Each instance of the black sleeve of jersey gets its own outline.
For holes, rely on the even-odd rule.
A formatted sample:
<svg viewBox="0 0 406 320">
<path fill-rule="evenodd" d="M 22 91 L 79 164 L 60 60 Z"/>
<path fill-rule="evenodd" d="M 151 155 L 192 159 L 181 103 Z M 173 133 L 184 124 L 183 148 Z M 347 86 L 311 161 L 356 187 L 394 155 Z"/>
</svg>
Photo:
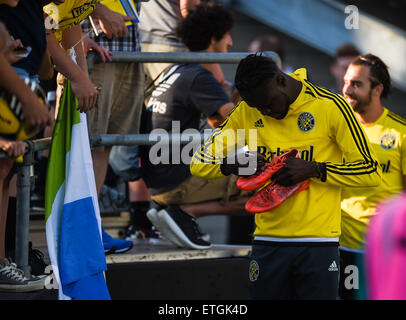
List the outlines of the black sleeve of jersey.
<svg viewBox="0 0 406 320">
<path fill-rule="evenodd" d="M 231 102 L 230 98 L 228 96 L 221 85 L 208 70 L 204 72 L 200 72 L 194 79 L 191 85 L 190 90 L 189 98 L 191 101 L 192 105 L 206 116 L 211 117 L 216 114 L 219 109 L 225 104 Z"/>
</svg>

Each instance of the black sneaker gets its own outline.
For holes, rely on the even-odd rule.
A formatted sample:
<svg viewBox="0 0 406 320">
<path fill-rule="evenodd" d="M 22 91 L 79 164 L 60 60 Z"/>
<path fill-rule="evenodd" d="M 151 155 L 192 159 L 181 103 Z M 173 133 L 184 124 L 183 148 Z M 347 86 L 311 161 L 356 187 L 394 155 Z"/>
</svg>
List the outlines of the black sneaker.
<svg viewBox="0 0 406 320">
<path fill-rule="evenodd" d="M 161 226 L 160 231 L 163 235 L 170 234 L 178 240 L 185 248 L 196 249 L 207 249 L 211 246 L 210 242 L 203 240 L 203 235 L 199 228 L 199 227 L 194 218 L 189 215 L 179 208 L 179 206 L 173 205 L 165 209 L 163 209 L 158 212 L 158 216 L 161 222 Z"/>
<path fill-rule="evenodd" d="M 41 278 L 33 276 L 29 278 L 25 277 L 24 272 L 20 269 L 18 269 L 16 264 L 12 262 L 5 258 L 0 261 L 0 292 L 29 292 L 41 290 L 44 288 L 45 278 Z"/>
<path fill-rule="evenodd" d="M 44 259 L 45 257 L 43 252 L 38 249 L 36 249 L 32 248 L 32 243 L 30 240 L 29 245 L 29 263 L 31 267 L 31 274 L 37 276 L 41 276 L 45 274 L 45 270 L 47 266 L 47 264 Z"/>
<path fill-rule="evenodd" d="M 45 256 L 43 252 L 38 249 L 34 249 L 32 246 L 32 242 L 30 241 L 29 240 L 29 244 L 28 263 L 31 268 L 31 274 L 35 276 L 40 276 L 44 275 L 46 267 L 48 265 L 45 260 Z M 6 252 L 6 255 L 12 259 L 10 260 L 15 260 L 15 252 L 16 251 L 13 250 Z"/>
</svg>

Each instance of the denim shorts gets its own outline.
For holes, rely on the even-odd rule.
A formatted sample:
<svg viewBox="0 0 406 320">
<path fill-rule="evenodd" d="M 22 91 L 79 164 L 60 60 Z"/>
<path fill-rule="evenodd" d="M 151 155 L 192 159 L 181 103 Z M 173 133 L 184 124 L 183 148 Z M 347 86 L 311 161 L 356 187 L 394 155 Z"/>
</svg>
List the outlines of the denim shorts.
<svg viewBox="0 0 406 320">
<path fill-rule="evenodd" d="M 25 70 L 21 68 L 15 67 L 13 67 L 17 74 L 22 78 L 28 78 L 32 81 L 37 83 L 41 82 L 39 80 L 39 76 L 37 75 L 31 75 Z"/>
<path fill-rule="evenodd" d="M 110 153 L 109 158 L 109 163 L 115 174 L 121 178 L 126 181 L 133 181 L 137 180 L 141 178 L 141 160 L 139 150 L 139 146 L 113 146 Z"/>
</svg>

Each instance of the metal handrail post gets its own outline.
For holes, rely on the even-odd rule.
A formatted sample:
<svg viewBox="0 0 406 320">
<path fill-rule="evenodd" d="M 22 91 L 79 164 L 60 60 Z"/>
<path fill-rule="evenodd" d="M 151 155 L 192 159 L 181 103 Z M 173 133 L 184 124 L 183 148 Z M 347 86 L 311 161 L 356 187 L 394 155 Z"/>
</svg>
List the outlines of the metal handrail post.
<svg viewBox="0 0 406 320">
<path fill-rule="evenodd" d="M 31 268 L 28 261 L 29 255 L 29 229 L 30 207 L 31 169 L 31 165 L 33 165 L 34 159 L 34 152 L 33 143 L 27 140 L 28 150 L 23 157 L 23 164 L 18 165 L 17 180 L 17 191 L 16 216 L 16 234 L 15 257 L 15 261 L 19 268 L 23 270 L 26 277 L 31 277 Z"/>
</svg>

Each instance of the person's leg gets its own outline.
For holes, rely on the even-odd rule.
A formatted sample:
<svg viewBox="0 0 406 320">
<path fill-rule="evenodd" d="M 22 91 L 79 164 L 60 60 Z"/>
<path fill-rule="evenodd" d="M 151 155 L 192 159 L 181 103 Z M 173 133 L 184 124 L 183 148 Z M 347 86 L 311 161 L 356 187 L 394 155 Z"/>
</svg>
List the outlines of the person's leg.
<svg viewBox="0 0 406 320">
<path fill-rule="evenodd" d="M 92 134 L 107 134 L 108 132 L 109 119 L 111 115 L 111 109 L 115 99 L 114 90 L 116 89 L 115 74 L 115 64 L 96 64 L 91 75 L 91 79 L 95 86 L 101 88 L 98 95 L 96 105 L 89 113 L 90 118 L 89 121 L 89 132 Z M 108 161 L 111 147 L 102 147 L 93 148 L 91 151 L 92 155 L 96 186 L 97 192 L 99 197 L 106 177 L 108 166 Z"/>
<path fill-rule="evenodd" d="M 9 187 L 10 172 L 14 164 L 14 160 L 8 159 L 0 159 L 0 260 L 5 258 L 5 237 L 7 217 L 8 201 L 9 194 L 8 185 Z"/>
<path fill-rule="evenodd" d="M 353 283 L 353 280 L 357 281 L 357 279 L 348 279 L 349 274 L 346 273 L 355 265 L 355 259 L 354 254 L 350 252 L 345 250 L 339 250 L 340 258 L 340 267 L 339 290 L 339 295 L 340 299 L 345 300 L 355 300 L 355 291 L 359 283 Z"/>
<path fill-rule="evenodd" d="M 205 249 L 210 247 L 210 243 L 204 236 L 194 218 L 210 215 L 232 215 L 245 214 L 244 206 L 246 198 L 239 197 L 238 191 L 235 186 L 235 179 L 232 177 L 208 181 L 197 177 L 191 176 L 177 187 L 170 191 L 163 194 L 154 195 L 150 198 L 165 208 L 157 212 L 148 212 L 148 217 L 151 221 L 160 231 L 165 237 L 178 246 L 194 249 Z M 234 196 L 233 200 L 229 199 Z"/>
<path fill-rule="evenodd" d="M 325 245 L 311 244 L 313 245 L 299 246 L 300 251 L 292 265 L 293 291 L 293 298 L 300 300 L 336 300 L 338 296 L 339 268 L 339 260 L 338 245 L 333 245 L 323 244 Z"/>
<path fill-rule="evenodd" d="M 250 299 L 259 300 L 287 300 L 292 298 L 291 276 L 292 248 L 286 246 L 266 245 L 254 244 L 252 247 L 251 259 L 249 269 L 249 293 Z"/>
<path fill-rule="evenodd" d="M 112 117 L 114 105 L 121 102 L 118 98 L 118 94 L 124 94 L 120 91 L 121 83 L 119 74 L 122 70 L 117 70 L 120 64 L 110 63 L 112 64 L 96 64 L 91 75 L 91 79 L 95 86 L 101 88 L 97 100 L 96 106 L 89 113 L 89 132 L 92 134 L 102 134 L 115 133 L 122 134 L 127 132 L 112 132 L 109 127 Z M 97 193 L 99 197 L 104 184 L 107 172 L 111 147 L 99 147 L 91 149 Z M 102 233 L 103 243 L 106 254 L 117 252 L 124 252 L 132 248 L 132 241 L 114 239 L 108 235 L 102 226 Z M 122 72 L 123 82 L 126 75 L 126 71 Z M 128 92 L 126 92 L 125 98 L 129 99 Z"/>
<path fill-rule="evenodd" d="M 5 181 L 5 185 L 8 185 L 8 197 L 7 201 L 8 207 L 3 209 L 7 209 L 7 215 L 5 231 L 5 248 L 6 256 L 8 257 L 7 253 L 11 251 L 14 255 L 16 240 L 16 205 L 17 189 L 16 185 L 17 175 L 10 173 Z"/>
<path fill-rule="evenodd" d="M 14 255 L 16 240 L 16 197 L 9 197 L 6 223 L 5 240 L 5 251 L 7 258 L 8 256 L 12 256 Z"/>
<path fill-rule="evenodd" d="M 138 179 L 137 181 L 128 181 L 129 190 L 130 212 L 130 224 L 129 229 L 127 235 L 127 239 L 131 238 L 135 240 L 144 240 L 152 236 L 152 224 L 147 217 L 147 213 L 150 208 L 150 198 L 148 190 L 146 185 L 143 179 Z"/>
<path fill-rule="evenodd" d="M 103 147 L 93 148 L 91 151 L 92 155 L 94 172 L 95 176 L 96 187 L 98 196 L 100 195 L 106 176 L 108 167 L 108 161 L 111 148 L 106 146 L 107 147 Z"/>
<path fill-rule="evenodd" d="M 255 216 L 251 215 L 247 216 L 244 215 L 240 216 L 228 216 L 228 221 L 227 243 L 230 244 L 251 245 L 252 241 L 253 233 L 255 229 Z"/>
<path fill-rule="evenodd" d="M 145 202 L 149 202 L 150 198 L 148 190 L 146 185 L 143 179 L 141 179 L 134 181 L 130 181 L 128 182 L 129 190 L 129 198 L 130 202 L 141 202 L 139 201 Z"/>
<path fill-rule="evenodd" d="M 244 206 L 249 197 L 242 197 L 234 200 L 228 201 L 226 204 L 216 200 L 191 204 L 180 205 L 181 209 L 196 219 L 202 217 L 206 216 L 219 215 L 239 216 L 244 215 L 252 215 L 245 211 Z"/>
</svg>

